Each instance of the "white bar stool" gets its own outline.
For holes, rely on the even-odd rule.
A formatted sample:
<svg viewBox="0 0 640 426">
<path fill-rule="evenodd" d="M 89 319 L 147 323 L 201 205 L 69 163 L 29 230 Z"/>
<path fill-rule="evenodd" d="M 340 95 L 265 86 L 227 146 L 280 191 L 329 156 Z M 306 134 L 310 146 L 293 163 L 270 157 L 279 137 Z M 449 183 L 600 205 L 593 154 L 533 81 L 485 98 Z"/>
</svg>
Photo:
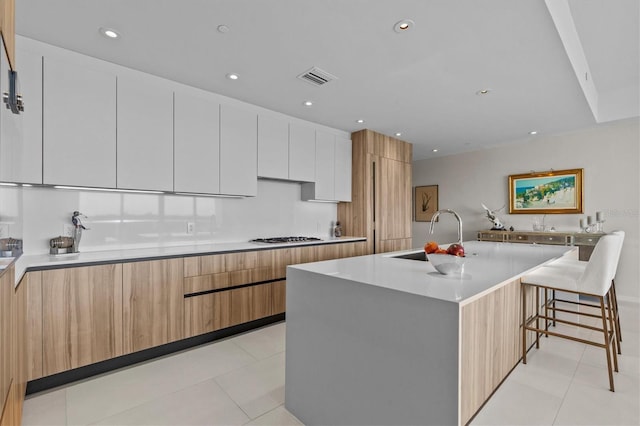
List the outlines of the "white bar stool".
<svg viewBox="0 0 640 426">
<path fill-rule="evenodd" d="M 612 308 L 611 284 L 618 255 L 619 236 L 609 234 L 600 238 L 583 272 L 571 266 L 563 267 L 559 265 L 541 267 L 521 278 L 522 290 L 522 361 L 526 365 L 527 350 L 526 339 L 528 331 L 535 331 L 536 348 L 539 348 L 539 340 L 540 334 L 555 336 L 603 348 L 605 349 L 609 376 L 610 391 L 614 392 L 613 370 L 618 371 L 616 345 L 617 341 Z M 566 292 L 595 298 L 599 302 L 597 306 L 600 311 L 599 315 L 579 311 L 561 310 L 577 315 L 600 318 L 603 328 L 549 316 L 549 311 L 557 311 L 552 299 L 547 299 L 547 290 Z M 548 329 L 548 321 L 552 321 L 602 332 L 604 343 L 580 338 Z M 535 311 L 531 317 L 527 319 L 527 290 L 530 286 L 535 288 Z M 540 313 L 540 288 L 545 290 L 545 307 L 544 314 Z M 544 320 L 545 328 L 540 328 L 540 320 Z"/>
</svg>

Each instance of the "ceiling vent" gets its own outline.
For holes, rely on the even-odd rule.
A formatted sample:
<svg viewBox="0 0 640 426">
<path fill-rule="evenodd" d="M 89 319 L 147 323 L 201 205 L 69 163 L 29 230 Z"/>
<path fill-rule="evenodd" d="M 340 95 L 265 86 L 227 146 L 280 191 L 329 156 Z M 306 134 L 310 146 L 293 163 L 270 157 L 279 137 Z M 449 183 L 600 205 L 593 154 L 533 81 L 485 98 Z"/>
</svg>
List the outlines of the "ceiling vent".
<svg viewBox="0 0 640 426">
<path fill-rule="evenodd" d="M 337 80 L 337 77 L 331 74 L 316 67 L 313 67 L 296 77 L 300 79 L 315 86 L 321 86 L 333 80 Z"/>
</svg>

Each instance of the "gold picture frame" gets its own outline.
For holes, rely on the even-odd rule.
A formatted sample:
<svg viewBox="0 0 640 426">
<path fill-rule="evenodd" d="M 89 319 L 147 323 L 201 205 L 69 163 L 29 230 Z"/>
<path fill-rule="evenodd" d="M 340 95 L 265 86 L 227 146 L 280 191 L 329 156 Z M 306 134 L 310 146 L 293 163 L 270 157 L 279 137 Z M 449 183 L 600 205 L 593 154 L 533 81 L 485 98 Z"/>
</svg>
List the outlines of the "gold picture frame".
<svg viewBox="0 0 640 426">
<path fill-rule="evenodd" d="M 438 185 L 431 185 L 427 186 L 416 186 L 414 192 L 414 217 L 416 222 L 426 222 L 431 221 L 432 216 L 438 209 Z"/>
<path fill-rule="evenodd" d="M 512 175 L 508 176 L 509 184 L 509 214 L 578 214 L 583 213 L 583 169 L 568 169 L 555 171 Z"/>
</svg>

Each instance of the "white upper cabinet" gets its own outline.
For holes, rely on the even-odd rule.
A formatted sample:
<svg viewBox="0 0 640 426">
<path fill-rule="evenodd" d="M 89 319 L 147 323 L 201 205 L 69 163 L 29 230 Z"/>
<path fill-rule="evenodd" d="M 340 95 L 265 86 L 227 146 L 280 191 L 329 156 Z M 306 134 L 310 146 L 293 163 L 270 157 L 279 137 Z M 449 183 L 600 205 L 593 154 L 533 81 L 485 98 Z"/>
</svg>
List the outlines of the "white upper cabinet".
<svg viewBox="0 0 640 426">
<path fill-rule="evenodd" d="M 75 62 L 44 57 L 43 80 L 43 183 L 48 184 L 85 186 L 94 187 L 115 187 L 116 183 L 116 76 L 111 73 L 96 69 L 90 59 L 79 55 Z"/>
<path fill-rule="evenodd" d="M 352 186 L 352 143 L 350 139 L 343 138 L 339 136 L 336 136 L 335 141 L 335 148 L 334 169 L 335 173 L 334 182 L 334 196 L 337 201 L 351 202 Z"/>
<path fill-rule="evenodd" d="M 316 150 L 315 148 L 316 164 L 315 195 L 315 199 L 322 200 L 335 200 L 334 193 L 334 168 L 335 146 L 335 135 L 320 131 L 316 131 Z"/>
<path fill-rule="evenodd" d="M 14 114 L 11 110 L 6 108 L 5 102 L 0 102 L 0 181 L 7 182 L 15 182 L 42 183 L 36 179 L 42 175 L 37 173 L 32 177 L 34 170 L 28 158 L 29 152 L 23 141 L 23 121 L 24 113 L 18 114 Z M 0 94 L 6 95 L 10 93 L 9 73 L 10 69 L 4 47 L 0 42 Z M 36 161 L 41 158 L 41 143 L 38 149 L 38 156 L 33 160 L 37 167 L 42 167 Z M 21 60 L 21 66 L 24 67 L 25 63 Z"/>
<path fill-rule="evenodd" d="M 319 130 L 316 133 L 316 181 L 313 183 L 302 183 L 302 200 L 332 201 L 351 201 L 351 175 L 352 165 L 351 158 L 352 154 L 351 149 L 351 140 L 347 139 Z"/>
<path fill-rule="evenodd" d="M 220 108 L 220 194 L 257 196 L 257 113 L 234 106 L 222 104 Z"/>
<path fill-rule="evenodd" d="M 316 173 L 315 168 L 315 130 L 313 127 L 291 122 L 289 129 L 289 180 L 305 182 L 314 182 Z"/>
<path fill-rule="evenodd" d="M 220 194 L 220 145 L 219 104 L 216 100 L 204 93 L 200 95 L 184 91 L 176 91 L 174 101 L 174 174 L 174 191 L 181 192 L 212 194 Z"/>
<path fill-rule="evenodd" d="M 277 179 L 289 179 L 289 125 L 287 121 L 267 115 L 261 114 L 258 118 L 258 176 L 261 177 Z"/>
<path fill-rule="evenodd" d="M 173 90 L 167 83 L 151 76 L 125 73 L 118 75 L 117 94 L 117 188 L 128 189 L 173 191 Z"/>
</svg>

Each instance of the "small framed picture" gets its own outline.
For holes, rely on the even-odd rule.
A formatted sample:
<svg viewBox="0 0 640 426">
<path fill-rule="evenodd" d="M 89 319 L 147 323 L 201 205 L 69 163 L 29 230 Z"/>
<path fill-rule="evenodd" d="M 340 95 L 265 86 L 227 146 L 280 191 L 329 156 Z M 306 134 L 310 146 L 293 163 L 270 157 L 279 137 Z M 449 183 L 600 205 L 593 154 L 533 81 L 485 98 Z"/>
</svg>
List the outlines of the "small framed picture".
<svg viewBox="0 0 640 426">
<path fill-rule="evenodd" d="M 583 169 L 572 169 L 555 171 L 514 175 L 509 175 L 509 214 L 558 214 L 583 213 Z"/>
<path fill-rule="evenodd" d="M 415 187 L 414 196 L 414 217 L 416 222 L 424 222 L 431 221 L 432 216 L 438 209 L 438 185 L 430 185 L 428 186 L 419 186 Z"/>
</svg>

